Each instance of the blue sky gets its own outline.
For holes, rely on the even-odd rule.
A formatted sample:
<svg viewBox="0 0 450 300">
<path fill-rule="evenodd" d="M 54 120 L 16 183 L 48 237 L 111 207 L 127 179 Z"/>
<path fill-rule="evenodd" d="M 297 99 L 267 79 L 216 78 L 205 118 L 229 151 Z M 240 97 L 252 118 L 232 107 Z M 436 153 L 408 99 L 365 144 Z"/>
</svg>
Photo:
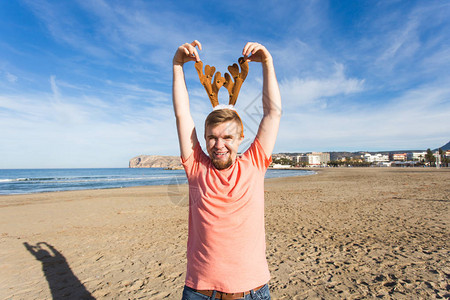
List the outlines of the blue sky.
<svg viewBox="0 0 450 300">
<path fill-rule="evenodd" d="M 171 2 L 165 1 L 31 1 L 0 1 L 0 168 L 127 167 L 129 159 L 140 154 L 175 155 L 179 153 L 171 96 L 171 61 L 176 48 L 183 43 L 198 39 L 204 45 L 200 55 L 205 64 L 213 64 L 223 73 L 228 65 L 237 61 L 246 42 L 257 41 L 266 46 L 273 55 L 283 101 L 283 114 L 275 152 L 342 151 L 366 151 L 437 148 L 450 141 L 450 1 L 262 1 L 258 2 L 222 1 Z M 261 66 L 251 62 L 250 71 L 236 106 L 244 120 L 246 140 L 240 150 L 244 150 L 255 134 L 261 111 Z M 211 108 L 205 92 L 198 79 L 193 63 L 185 65 L 187 86 L 190 93 L 191 109 L 199 136 L 203 136 L 203 121 Z M 220 100 L 226 102 L 227 90 L 221 89 Z"/>
</svg>

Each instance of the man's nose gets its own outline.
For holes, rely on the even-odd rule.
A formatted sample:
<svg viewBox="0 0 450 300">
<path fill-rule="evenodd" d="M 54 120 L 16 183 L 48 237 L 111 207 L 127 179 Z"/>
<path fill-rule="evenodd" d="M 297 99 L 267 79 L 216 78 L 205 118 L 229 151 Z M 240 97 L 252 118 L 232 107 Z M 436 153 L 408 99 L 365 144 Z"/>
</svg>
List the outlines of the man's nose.
<svg viewBox="0 0 450 300">
<path fill-rule="evenodd" d="M 218 138 L 216 141 L 215 146 L 215 147 L 219 149 L 223 147 L 225 143 L 224 143 L 223 139 Z"/>
</svg>

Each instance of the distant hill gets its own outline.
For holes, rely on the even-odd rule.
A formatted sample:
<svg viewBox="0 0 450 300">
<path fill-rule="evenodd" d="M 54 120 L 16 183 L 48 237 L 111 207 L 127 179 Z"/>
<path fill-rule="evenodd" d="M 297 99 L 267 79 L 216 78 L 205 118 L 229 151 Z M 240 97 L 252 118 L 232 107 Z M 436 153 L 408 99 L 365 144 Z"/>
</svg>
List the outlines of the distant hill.
<svg viewBox="0 0 450 300">
<path fill-rule="evenodd" d="M 450 140 L 448 143 L 443 146 L 433 150 L 434 151 L 438 151 L 436 150 L 441 149 L 445 151 L 448 150 L 450 150 Z"/>
</svg>

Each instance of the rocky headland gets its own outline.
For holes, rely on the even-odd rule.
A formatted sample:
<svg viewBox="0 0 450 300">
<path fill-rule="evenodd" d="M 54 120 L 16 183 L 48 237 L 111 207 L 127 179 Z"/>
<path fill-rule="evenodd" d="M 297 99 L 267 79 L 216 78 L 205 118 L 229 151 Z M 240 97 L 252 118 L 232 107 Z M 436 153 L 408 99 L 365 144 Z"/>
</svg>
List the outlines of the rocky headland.
<svg viewBox="0 0 450 300">
<path fill-rule="evenodd" d="M 179 156 L 170 156 L 148 155 L 141 155 L 130 159 L 129 164 L 129 168 L 155 168 L 176 169 L 182 169 L 181 161 Z"/>
</svg>

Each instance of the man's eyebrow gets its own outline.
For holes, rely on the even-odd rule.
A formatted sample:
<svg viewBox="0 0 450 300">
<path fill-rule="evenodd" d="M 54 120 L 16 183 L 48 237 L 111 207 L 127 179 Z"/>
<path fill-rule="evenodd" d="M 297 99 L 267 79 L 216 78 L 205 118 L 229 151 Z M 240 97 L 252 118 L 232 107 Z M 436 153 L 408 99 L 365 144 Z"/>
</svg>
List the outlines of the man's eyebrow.
<svg viewBox="0 0 450 300">
<path fill-rule="evenodd" d="M 224 134 L 223 139 L 233 139 L 234 137 L 234 135 L 225 135 Z M 211 138 L 218 138 L 218 137 L 212 134 L 205 136 L 210 139 Z"/>
</svg>

